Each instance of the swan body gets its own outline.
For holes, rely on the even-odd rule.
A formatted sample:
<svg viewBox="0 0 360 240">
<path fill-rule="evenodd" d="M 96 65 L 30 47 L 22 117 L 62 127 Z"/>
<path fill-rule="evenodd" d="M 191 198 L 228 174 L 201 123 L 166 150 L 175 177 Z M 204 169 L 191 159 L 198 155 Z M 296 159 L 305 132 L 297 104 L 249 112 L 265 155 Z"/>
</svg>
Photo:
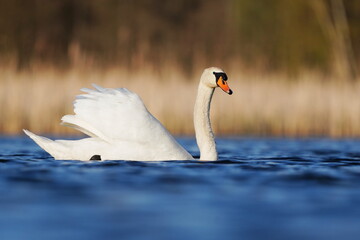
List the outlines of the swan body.
<svg viewBox="0 0 360 240">
<path fill-rule="evenodd" d="M 78 95 L 74 103 L 74 109 L 75 115 L 63 115 L 61 124 L 79 130 L 90 137 L 78 140 L 51 140 L 26 130 L 23 131 L 42 148 L 56 159 L 67 160 L 132 160 L 151 161 L 174 160 L 195 160 L 175 139 L 157 119 L 148 111 L 140 97 L 136 94 L 124 88 L 113 89 L 100 87 L 94 84 L 95 89 L 80 89 L 86 94 Z M 219 86 L 228 93 L 232 93 L 226 82 L 227 76 L 221 69 L 212 67 L 204 70 L 200 80 L 194 111 L 194 123 L 197 141 L 201 155 L 200 160 L 217 160 L 217 155 L 214 137 L 211 127 L 209 114 L 211 99 L 215 88 Z"/>
</svg>

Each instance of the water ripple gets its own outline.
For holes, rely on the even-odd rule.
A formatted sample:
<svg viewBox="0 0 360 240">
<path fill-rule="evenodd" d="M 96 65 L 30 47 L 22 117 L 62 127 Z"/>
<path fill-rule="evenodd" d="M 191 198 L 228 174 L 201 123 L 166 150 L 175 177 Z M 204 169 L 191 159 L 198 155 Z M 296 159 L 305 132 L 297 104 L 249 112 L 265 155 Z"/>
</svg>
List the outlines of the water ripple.
<svg viewBox="0 0 360 240">
<path fill-rule="evenodd" d="M 74 235 L 81 239 L 115 238 L 134 239 L 148 239 L 150 235 L 157 239 L 266 239 L 270 235 L 275 239 L 355 239 L 360 233 L 358 225 L 360 197 L 360 140 L 252 138 L 236 138 L 218 139 L 220 161 L 180 161 L 150 162 L 116 161 L 56 161 L 42 151 L 28 139 L 3 137 L 0 141 L 3 145 L 0 149 L 0 213 L 1 239 L 64 239 Z M 195 140 L 187 138 L 179 140 L 189 149 L 196 149 Z"/>
</svg>

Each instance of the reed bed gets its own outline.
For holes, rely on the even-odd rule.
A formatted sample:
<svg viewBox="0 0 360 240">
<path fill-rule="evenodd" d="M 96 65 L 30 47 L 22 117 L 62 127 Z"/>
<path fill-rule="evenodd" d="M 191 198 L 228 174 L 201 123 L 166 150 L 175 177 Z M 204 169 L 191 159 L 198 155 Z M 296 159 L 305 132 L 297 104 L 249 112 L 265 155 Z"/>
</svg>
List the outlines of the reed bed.
<svg viewBox="0 0 360 240">
<path fill-rule="evenodd" d="M 2 68 L 0 72 L 0 133 L 5 134 L 20 134 L 22 129 L 29 129 L 37 133 L 71 135 L 77 134 L 75 130 L 59 125 L 60 119 L 63 115 L 73 113 L 72 103 L 76 95 L 82 93 L 78 90 L 83 87 L 91 87 L 91 82 L 106 87 L 125 87 L 139 94 L 150 111 L 173 133 L 179 135 L 194 135 L 192 112 L 199 78 L 201 74 L 201 69 L 193 76 L 187 76 L 173 67 L 161 72 L 149 69 L 131 72 L 119 69 L 109 69 L 105 71 L 90 69 L 74 69 L 62 71 L 49 68 L 41 69 L 35 69 L 25 72 L 18 72 L 11 68 Z M 295 80 L 291 81 L 279 75 L 275 76 L 252 74 L 243 75 L 235 69 L 227 71 L 229 78 L 229 84 L 235 93 L 231 97 L 220 90 L 215 92 L 211 110 L 211 115 L 214 131 L 220 135 L 303 136 L 360 137 L 360 86 L 358 82 L 347 83 L 331 79 L 327 79 L 311 74 L 304 75 Z"/>
</svg>

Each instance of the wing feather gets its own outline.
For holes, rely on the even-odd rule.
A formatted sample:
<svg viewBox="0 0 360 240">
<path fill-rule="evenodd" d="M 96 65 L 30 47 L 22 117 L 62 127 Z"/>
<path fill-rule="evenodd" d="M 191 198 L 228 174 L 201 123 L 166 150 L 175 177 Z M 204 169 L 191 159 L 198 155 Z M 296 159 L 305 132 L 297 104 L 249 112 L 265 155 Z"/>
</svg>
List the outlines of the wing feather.
<svg viewBox="0 0 360 240">
<path fill-rule="evenodd" d="M 78 95 L 74 103 L 74 109 L 75 115 L 67 115 L 62 118 L 62 124 L 76 129 L 92 137 L 97 137 L 109 142 L 115 140 L 138 141 L 150 141 L 153 135 L 158 136 L 170 134 L 168 132 L 157 119 L 153 117 L 146 108 L 139 96 L 125 88 L 112 89 L 108 88 L 103 88 L 94 84 L 94 89 L 90 89 L 84 88 L 80 90 L 86 93 Z"/>
</svg>

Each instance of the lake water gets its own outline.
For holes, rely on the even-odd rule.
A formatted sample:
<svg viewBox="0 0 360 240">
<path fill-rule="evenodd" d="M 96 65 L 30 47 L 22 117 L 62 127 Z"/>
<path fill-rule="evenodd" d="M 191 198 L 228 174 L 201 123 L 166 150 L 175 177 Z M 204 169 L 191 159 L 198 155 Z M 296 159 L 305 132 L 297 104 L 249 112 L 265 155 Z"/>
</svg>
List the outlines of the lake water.
<svg viewBox="0 0 360 240">
<path fill-rule="evenodd" d="M 62 239 L 171 239 L 180 240 L 205 239 L 360 239 L 360 140 L 249 138 L 225 138 L 217 139 L 220 161 L 212 162 L 183 161 L 179 162 L 151 162 L 105 161 L 101 162 L 59 161 L 54 160 L 29 139 L 24 137 L 0 137 L 0 239 L 8 240 L 17 239 L 35 240 Z M 195 157 L 198 152 L 193 138 L 180 138 L 179 140 Z"/>
</svg>

